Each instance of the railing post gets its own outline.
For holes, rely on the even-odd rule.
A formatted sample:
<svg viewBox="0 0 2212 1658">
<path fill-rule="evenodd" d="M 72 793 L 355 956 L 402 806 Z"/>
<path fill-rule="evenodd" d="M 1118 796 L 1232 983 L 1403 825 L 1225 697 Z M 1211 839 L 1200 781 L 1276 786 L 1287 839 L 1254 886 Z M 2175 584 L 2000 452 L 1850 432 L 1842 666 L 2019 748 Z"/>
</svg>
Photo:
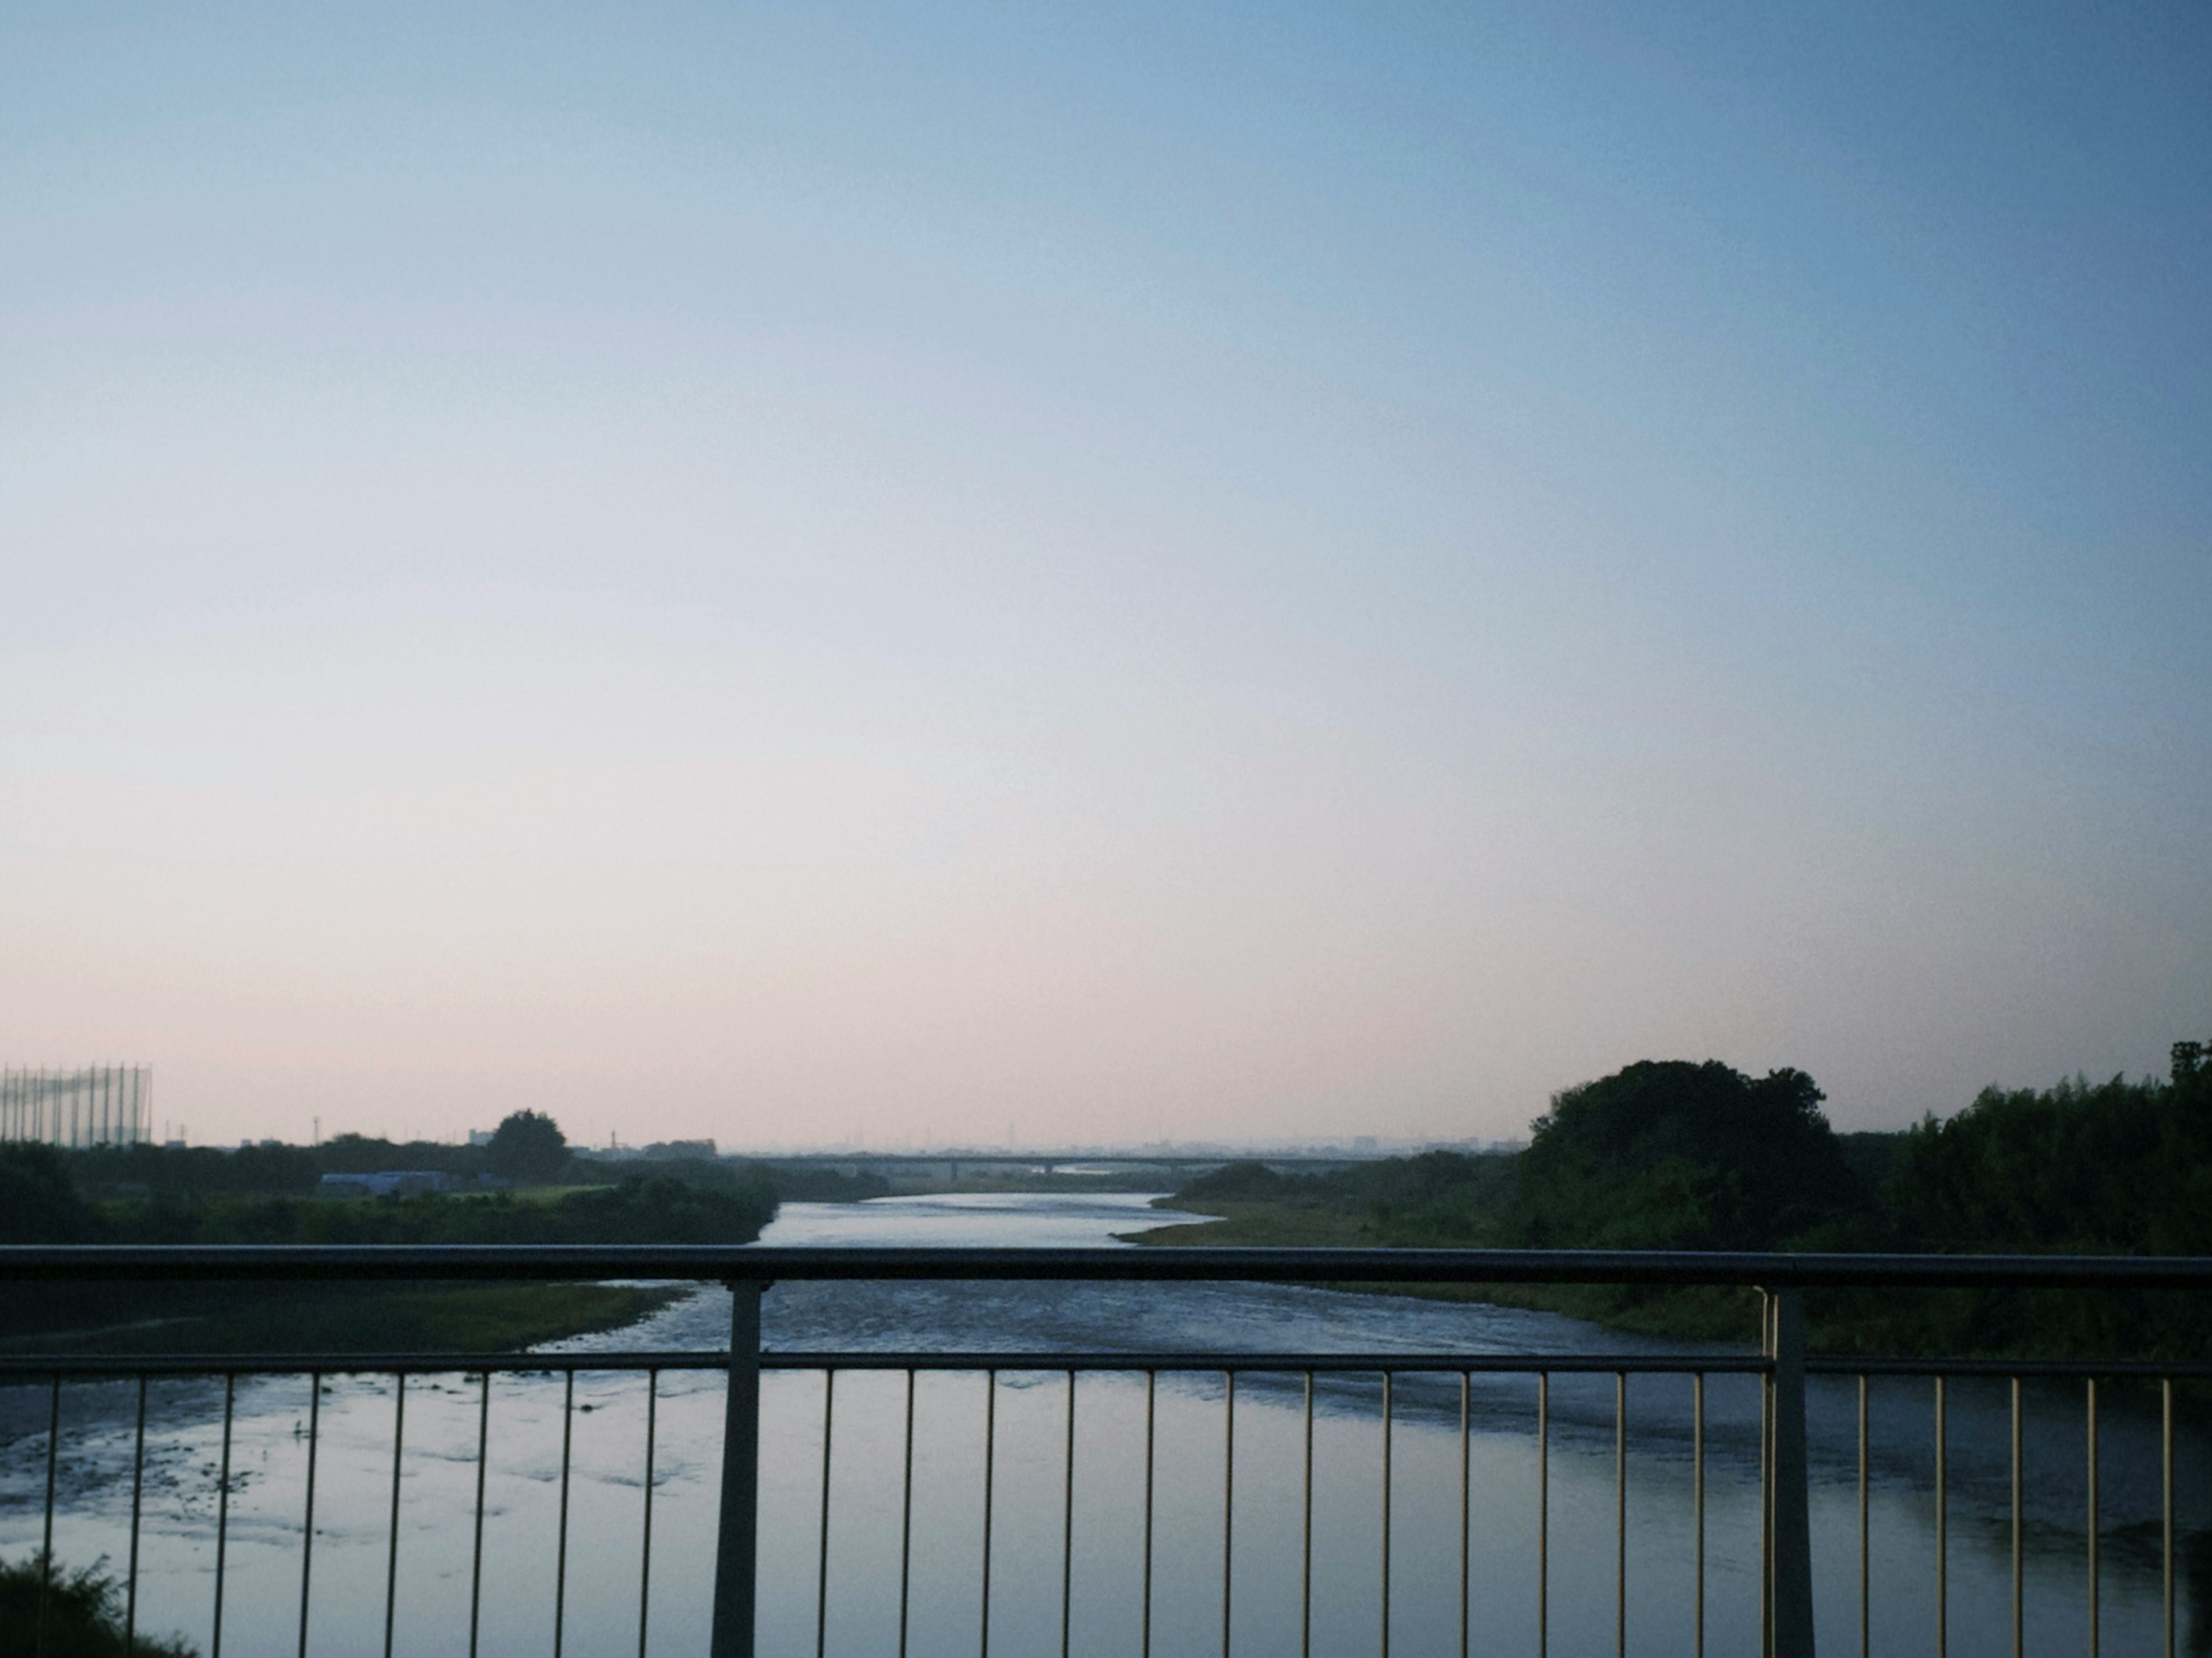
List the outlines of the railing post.
<svg viewBox="0 0 2212 1658">
<path fill-rule="evenodd" d="M 759 1429 L 761 1281 L 731 1280 L 732 1327 L 710 1658 L 754 1658 L 755 1637 Z"/>
<path fill-rule="evenodd" d="M 1765 1291 L 1764 1353 L 1772 1364 L 1766 1380 L 1769 1442 L 1766 1458 L 1765 1521 L 1769 1530 L 1766 1650 L 1771 1658 L 1814 1658 L 1805 1390 L 1806 1345 L 1802 1293 L 1796 1291 Z"/>
</svg>

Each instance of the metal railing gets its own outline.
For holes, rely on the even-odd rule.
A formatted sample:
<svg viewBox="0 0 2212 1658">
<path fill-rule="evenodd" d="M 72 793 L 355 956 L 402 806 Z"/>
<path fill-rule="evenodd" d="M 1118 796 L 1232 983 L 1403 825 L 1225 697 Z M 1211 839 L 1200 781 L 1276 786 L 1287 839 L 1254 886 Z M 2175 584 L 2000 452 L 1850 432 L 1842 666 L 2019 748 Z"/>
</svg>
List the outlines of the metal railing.
<svg viewBox="0 0 2212 1658">
<path fill-rule="evenodd" d="M 298 1565 L 298 1652 L 307 1654 L 314 1581 L 317 1459 L 326 1379 L 365 1374 L 392 1381 L 391 1469 L 381 1652 L 394 1651 L 409 1378 L 456 1374 L 475 1379 L 476 1432 L 467 1650 L 476 1655 L 483 1618 L 485 1488 L 494 1376 L 546 1376 L 562 1383 L 551 1650 L 561 1658 L 570 1575 L 571 1448 L 580 1374 L 642 1372 L 647 1381 L 636 1643 L 642 1658 L 651 1635 L 654 1463 L 665 1373 L 726 1371 L 708 1650 L 717 1658 L 751 1658 L 758 1621 L 763 1373 L 812 1372 L 823 1376 L 812 1649 L 830 1650 L 833 1455 L 840 1376 L 886 1371 L 905 1378 L 899 1455 L 896 1652 L 906 1654 L 914 1583 L 916 1378 L 957 1371 L 983 1380 L 980 1568 L 975 1586 L 975 1651 L 990 1654 L 1001 1379 L 1017 1374 L 1065 1376 L 1059 1493 L 1059 1651 L 1069 1652 L 1075 1600 L 1078 1378 L 1123 1377 L 1143 1382 L 1141 1654 L 1153 1650 L 1158 1402 L 1162 1377 L 1216 1376 L 1221 1385 L 1218 1650 L 1235 1650 L 1239 1382 L 1291 1388 L 1303 1424 L 1297 1631 L 1303 1655 L 1316 1641 L 1316 1383 L 1360 1375 L 1380 1379 L 1377 1651 L 1389 1658 L 1393 1637 L 1394 1391 L 1411 1377 L 1457 1380 L 1457 1652 L 1474 1650 L 1470 1611 L 1470 1388 L 1475 1377 L 1527 1376 L 1534 1382 L 1534 1651 L 1547 1655 L 1553 1631 L 1554 1378 L 1612 1378 L 1612 1649 L 1625 1655 L 1632 1631 L 1628 1509 L 1631 1378 L 1669 1376 L 1690 1382 L 1692 1652 L 1707 1650 L 1708 1380 L 1741 1377 L 1758 1388 L 1758 1649 L 1781 1658 L 1809 1658 L 1814 1645 L 1814 1543 L 1808 1513 L 1808 1377 L 1856 1384 L 1856 1649 L 1872 1652 L 1869 1398 L 1873 1383 L 1905 1376 L 1932 1382 L 1935 1653 L 1945 1658 L 1951 1637 L 1950 1387 L 1966 1378 L 2009 1384 L 2009 1651 L 2022 1654 L 2027 1631 L 2023 1387 L 2081 1386 L 2086 1442 L 2087 1651 L 2100 1653 L 2100 1383 L 2148 1387 L 2156 1396 L 2159 1628 L 2167 1658 L 2177 1651 L 2176 1383 L 2212 1377 L 2212 1366 L 2124 1362 L 1821 1357 L 1807 1353 L 1802 1301 L 1806 1290 L 2040 1289 L 2198 1292 L 2212 1288 L 2212 1260 L 1788 1255 L 1470 1250 L 547 1247 L 19 1247 L 0 1248 L 0 1284 L 713 1280 L 732 1297 L 728 1350 L 415 1355 L 385 1352 L 162 1357 L 19 1354 L 0 1357 L 0 1389 L 46 1384 L 41 1571 L 52 1574 L 65 1384 L 136 1385 L 128 1556 L 122 1579 L 125 1628 L 137 1632 L 149 1388 L 168 1378 L 205 1377 L 222 1383 L 209 1658 L 221 1658 L 232 1493 L 233 1422 L 240 1378 L 298 1376 L 309 1381 Z M 762 1292 L 777 1282 L 1006 1281 L 1237 1283 L 1308 1285 L 1562 1284 L 1731 1286 L 1758 1291 L 1764 1313 L 1756 1351 L 1695 1352 L 787 1351 L 761 1345 Z"/>
</svg>

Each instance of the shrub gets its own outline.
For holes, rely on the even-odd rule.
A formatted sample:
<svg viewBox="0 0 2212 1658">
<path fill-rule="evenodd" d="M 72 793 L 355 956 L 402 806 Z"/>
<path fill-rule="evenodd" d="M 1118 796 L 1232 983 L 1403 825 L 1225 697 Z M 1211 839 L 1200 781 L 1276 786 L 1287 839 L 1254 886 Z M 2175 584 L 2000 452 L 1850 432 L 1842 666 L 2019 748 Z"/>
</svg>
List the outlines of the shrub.
<svg viewBox="0 0 2212 1658">
<path fill-rule="evenodd" d="M 196 1649 L 180 1639 L 156 1640 L 140 1635 L 126 1642 L 118 1585 L 101 1561 L 74 1571 L 35 1553 L 17 1563 L 0 1562 L 0 1658 L 31 1658 L 42 1652 L 46 1658 L 196 1658 Z"/>
</svg>

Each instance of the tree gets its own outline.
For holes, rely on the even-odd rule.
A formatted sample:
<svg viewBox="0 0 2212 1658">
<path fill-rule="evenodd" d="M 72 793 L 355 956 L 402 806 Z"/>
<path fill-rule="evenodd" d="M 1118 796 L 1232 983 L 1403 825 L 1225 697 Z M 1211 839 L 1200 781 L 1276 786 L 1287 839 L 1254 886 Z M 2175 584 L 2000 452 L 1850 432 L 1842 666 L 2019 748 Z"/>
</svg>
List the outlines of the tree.
<svg viewBox="0 0 2212 1658">
<path fill-rule="evenodd" d="M 2208 1055 L 2212 1053 L 2212 1046 L 2199 1041 L 2179 1041 L 2172 1044 L 2171 1049 L 2171 1077 L 2173 1086 L 2178 1089 L 2192 1089 L 2208 1078 Z"/>
<path fill-rule="evenodd" d="M 0 1243 L 49 1243 L 88 1241 L 99 1230 L 96 1215 L 82 1202 L 71 1181 L 62 1152 L 44 1145 L 27 1143 L 0 1146 Z"/>
<path fill-rule="evenodd" d="M 1852 1183 L 1839 1147 L 1819 1105 L 1825 1095 L 1809 1076 L 1794 1069 L 1778 1070 L 1758 1080 L 1711 1060 L 1643 1062 L 1555 1096 L 1549 1111 L 1533 1124 L 1533 1143 L 1520 1160 L 1513 1230 L 1528 1245 L 1643 1248 L 1765 1248 L 1782 1244 L 1847 1207 Z"/>
<path fill-rule="evenodd" d="M 1882 1193 L 1897 1241 L 1911 1248 L 2196 1254 L 2212 1248 L 2212 1072 L 2189 1043 L 2179 1043 L 2170 1084 L 2117 1076 L 2101 1084 L 2078 1078 L 2046 1090 L 1986 1088 L 1970 1106 L 1945 1121 L 1930 1118 L 1904 1136 Z"/>
<path fill-rule="evenodd" d="M 550 1116 L 526 1109 L 513 1113 L 501 1122 L 489 1144 L 488 1158 L 492 1172 L 505 1178 L 525 1182 L 545 1182 L 555 1179 L 565 1170 L 570 1157 L 564 1135 Z"/>
</svg>

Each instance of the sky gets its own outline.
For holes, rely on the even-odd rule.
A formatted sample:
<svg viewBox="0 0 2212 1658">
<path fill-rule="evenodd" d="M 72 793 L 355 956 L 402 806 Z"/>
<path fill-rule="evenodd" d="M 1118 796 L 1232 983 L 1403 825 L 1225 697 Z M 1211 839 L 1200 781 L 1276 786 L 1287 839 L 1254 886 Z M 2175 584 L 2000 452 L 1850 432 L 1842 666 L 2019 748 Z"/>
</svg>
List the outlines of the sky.
<svg viewBox="0 0 2212 1658">
<path fill-rule="evenodd" d="M 1809 1071 L 1839 1127 L 1887 1127 L 1962 1108 L 1981 1087 L 2154 1071 L 2212 1012 L 2212 15 L 2197 4 L 1155 4 L 51 5 L 9 0 L 0 16 L 0 1049 L 9 1065 L 151 1064 L 158 1116 L 198 1144 L 344 1131 L 446 1136 L 536 1108 L 586 1141 L 711 1136 L 728 1145 L 1516 1135 L 1558 1090 L 1647 1057 Z"/>
</svg>

